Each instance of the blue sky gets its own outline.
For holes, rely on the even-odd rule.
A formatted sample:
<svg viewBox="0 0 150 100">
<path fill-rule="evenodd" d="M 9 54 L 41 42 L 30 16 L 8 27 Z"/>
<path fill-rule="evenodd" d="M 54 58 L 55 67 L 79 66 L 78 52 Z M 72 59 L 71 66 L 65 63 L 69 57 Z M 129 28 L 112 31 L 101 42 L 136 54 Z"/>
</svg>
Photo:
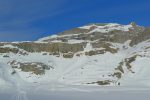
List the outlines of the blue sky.
<svg viewBox="0 0 150 100">
<path fill-rule="evenodd" d="M 90 23 L 104 23 L 113 22 L 123 24 L 128 24 L 133 21 L 134 21 L 140 25 L 145 26 L 150 26 L 150 0 L 0 0 L 0 41 L 28 41 L 35 40 L 41 37 L 56 33 L 76 27 L 84 25 Z"/>
</svg>

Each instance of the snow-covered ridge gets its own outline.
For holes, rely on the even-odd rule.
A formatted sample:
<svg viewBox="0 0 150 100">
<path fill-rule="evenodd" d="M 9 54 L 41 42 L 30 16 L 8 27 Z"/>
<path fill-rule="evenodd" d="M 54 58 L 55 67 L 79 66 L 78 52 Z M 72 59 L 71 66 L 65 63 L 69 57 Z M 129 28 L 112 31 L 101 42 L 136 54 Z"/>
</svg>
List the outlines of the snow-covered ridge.
<svg viewBox="0 0 150 100">
<path fill-rule="evenodd" d="M 95 32 L 103 33 L 107 33 L 115 30 L 119 30 L 125 32 L 127 32 L 131 29 L 133 29 L 133 25 L 131 24 L 127 25 L 123 25 L 115 23 L 107 23 L 103 24 L 91 24 L 80 27 L 75 28 L 78 30 L 79 30 L 79 32 L 78 32 L 74 34 L 72 34 L 72 30 L 69 30 L 70 32 L 66 34 L 51 35 L 51 36 L 41 38 L 37 41 L 35 42 L 43 42 L 47 40 L 61 38 L 68 37 L 77 36 L 81 34 L 91 34 Z M 50 42 L 59 42 L 61 41 L 54 40 L 52 41 Z M 80 32 L 80 28 L 82 30 L 82 29 L 86 31 L 82 31 Z"/>
<path fill-rule="evenodd" d="M 96 28 L 89 33 L 98 32 L 105 33 L 115 30 L 128 31 L 130 31 L 128 30 L 134 26 L 130 25 L 123 25 L 115 23 L 110 23 L 103 25 L 99 25 L 93 24 L 85 26 L 80 27 L 78 28 L 85 29 L 92 29 L 90 28 L 94 27 Z"/>
<path fill-rule="evenodd" d="M 42 41 L 52 38 L 57 38 L 59 36 L 55 35 L 50 35 L 52 36 L 45 37 L 38 39 L 37 43 L 39 40 L 39 42 Z"/>
<path fill-rule="evenodd" d="M 111 27 L 121 25 L 117 23 L 105 23 L 103 24 L 91 24 L 79 27 L 77 28 L 88 29 L 89 29 L 94 26 L 101 27 L 102 28 L 107 27 Z"/>
<path fill-rule="evenodd" d="M 56 39 L 60 38 L 71 37 L 80 35 L 85 34 L 85 35 L 87 34 L 91 34 L 95 32 L 104 33 L 108 33 L 112 31 L 117 30 L 124 32 L 127 32 L 131 30 L 129 29 L 134 29 L 134 26 L 131 24 L 127 25 L 123 25 L 115 23 L 107 23 L 103 24 L 91 24 L 76 28 L 76 29 L 72 31 L 71 29 L 67 34 L 58 34 L 57 36 L 57 34 L 46 37 L 44 37 L 35 42 L 46 42 L 47 40 L 51 40 L 48 42 L 63 42 Z M 75 33 L 77 34 L 71 34 L 75 32 L 74 31 L 79 31 L 77 32 Z M 82 31 L 79 30 L 81 29 Z"/>
</svg>

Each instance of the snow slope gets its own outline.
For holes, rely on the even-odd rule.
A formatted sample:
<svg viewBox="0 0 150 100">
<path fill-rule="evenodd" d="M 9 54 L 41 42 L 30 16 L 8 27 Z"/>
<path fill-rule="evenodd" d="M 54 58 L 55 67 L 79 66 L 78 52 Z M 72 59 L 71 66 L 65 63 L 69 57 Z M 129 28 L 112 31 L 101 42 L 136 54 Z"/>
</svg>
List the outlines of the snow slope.
<svg viewBox="0 0 150 100">
<path fill-rule="evenodd" d="M 114 87 L 150 87 L 150 72 L 149 74 L 150 67 L 150 39 L 141 42 L 133 46 L 130 46 L 131 39 L 123 43 L 118 43 L 107 41 L 104 42 L 111 44 L 108 49 L 112 48 L 118 51 L 116 52 L 110 52 L 109 50 L 104 52 L 105 53 L 100 53 L 92 55 L 86 55 L 87 52 L 106 49 L 102 47 L 100 48 L 93 48 L 91 44 L 99 40 L 86 40 L 70 39 L 67 44 L 86 43 L 83 51 L 75 52 L 72 58 L 64 58 L 63 53 L 60 53 L 60 55 L 52 55 L 47 52 L 28 52 L 23 49 L 18 47 L 11 44 L 7 44 L 0 46 L 0 48 L 14 48 L 18 49 L 23 52 L 27 53 L 27 55 L 21 55 L 23 54 L 9 52 L 7 53 L 0 53 L 0 88 L 15 88 L 18 93 L 22 91 L 24 95 L 29 88 L 34 88 L 35 90 L 46 89 L 50 90 L 65 89 L 70 89 L 83 91 L 81 88 L 88 88 L 92 87 L 94 88 L 107 86 L 110 87 L 116 86 Z M 134 26 L 130 25 L 126 25 L 114 24 L 111 23 L 103 26 L 98 26 L 93 30 L 88 32 L 87 34 L 91 32 L 91 33 L 95 32 L 106 33 L 113 30 L 129 31 Z M 21 69 L 21 64 L 31 63 L 31 68 L 34 62 L 38 64 L 41 63 L 52 67 L 48 70 L 44 70 L 44 74 L 36 74 L 32 72 L 34 70 L 29 68 L 31 71 L 24 71 Z M 43 43 L 43 41 L 49 39 L 55 39 L 50 42 L 52 43 L 54 42 L 57 43 L 63 43 L 55 38 L 72 36 L 76 36 L 76 34 L 69 34 L 67 35 L 55 35 L 43 38 L 31 43 Z M 81 27 L 78 28 L 85 29 L 90 29 L 93 25 Z M 15 60 L 15 64 L 20 67 L 16 68 L 10 64 Z M 122 66 L 119 69 L 118 66 Z M 41 66 L 37 65 L 39 68 Z M 78 56 L 76 55 L 81 54 Z"/>
</svg>

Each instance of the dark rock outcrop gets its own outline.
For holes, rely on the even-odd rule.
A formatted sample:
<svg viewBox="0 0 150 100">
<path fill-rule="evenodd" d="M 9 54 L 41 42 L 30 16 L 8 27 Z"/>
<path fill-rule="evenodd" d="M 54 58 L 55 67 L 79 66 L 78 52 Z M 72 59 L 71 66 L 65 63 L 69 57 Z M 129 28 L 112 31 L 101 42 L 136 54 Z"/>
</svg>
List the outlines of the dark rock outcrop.
<svg viewBox="0 0 150 100">
<path fill-rule="evenodd" d="M 53 69 L 53 67 L 40 62 L 28 62 L 22 63 L 24 62 L 18 62 L 14 60 L 7 63 L 13 67 L 11 68 L 17 69 L 21 69 L 21 71 L 26 72 L 32 72 L 32 73 L 37 75 L 41 75 L 45 74 L 45 71 L 48 70 Z"/>
</svg>

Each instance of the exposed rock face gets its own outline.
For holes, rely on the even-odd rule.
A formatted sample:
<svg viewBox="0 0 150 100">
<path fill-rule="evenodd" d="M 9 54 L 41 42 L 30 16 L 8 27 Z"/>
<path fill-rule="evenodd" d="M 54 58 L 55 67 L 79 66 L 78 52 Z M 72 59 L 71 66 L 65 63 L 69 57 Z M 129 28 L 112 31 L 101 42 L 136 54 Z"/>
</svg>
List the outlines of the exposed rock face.
<svg viewBox="0 0 150 100">
<path fill-rule="evenodd" d="M 67 53 L 64 53 L 63 56 L 65 58 L 71 58 L 75 55 L 71 52 Z"/>
<path fill-rule="evenodd" d="M 90 31 L 91 30 L 85 29 L 75 28 L 73 29 L 59 33 L 59 35 L 63 35 L 72 34 L 77 34 L 86 33 Z"/>
<path fill-rule="evenodd" d="M 85 55 L 91 56 L 100 54 L 104 54 L 105 53 L 105 49 L 101 50 L 92 50 L 88 52 L 85 52 Z"/>
<path fill-rule="evenodd" d="M 11 61 L 7 64 L 9 64 L 13 67 L 11 68 L 17 69 L 21 69 L 21 71 L 26 72 L 32 72 L 32 73 L 37 75 L 41 75 L 45 74 L 45 70 L 49 70 L 54 68 L 51 66 L 49 66 L 43 63 L 39 62 L 26 62 L 24 63 L 15 61 L 15 60 L 12 61 Z"/>
<path fill-rule="evenodd" d="M 83 51 L 84 44 L 82 43 L 73 44 L 61 43 L 35 43 L 31 42 L 33 43 L 27 42 L 24 43 L 15 44 L 11 44 L 15 46 L 16 46 L 29 52 L 48 52 L 53 53 L 57 52 L 64 53 L 72 52 L 77 53 L 75 52 Z"/>
<path fill-rule="evenodd" d="M 103 80 L 105 81 L 100 81 L 89 83 L 86 84 L 95 84 L 95 83 L 99 85 L 109 85 L 113 82 L 109 80 Z"/>
<path fill-rule="evenodd" d="M 0 53 L 7 53 L 11 52 L 14 53 L 18 53 L 19 51 L 19 50 L 15 48 L 11 48 L 7 47 L 5 48 L 0 48 Z"/>
<path fill-rule="evenodd" d="M 150 28 L 146 28 L 144 31 L 139 34 L 137 34 L 134 38 L 133 37 L 131 42 L 130 45 L 131 46 L 135 45 L 143 41 L 150 39 Z"/>
<path fill-rule="evenodd" d="M 101 51 L 108 52 L 106 51 L 113 53 L 117 53 L 118 49 L 117 51 L 117 48 L 113 48 L 111 44 L 106 42 L 100 41 L 92 43 L 92 47 L 95 48 L 102 48 L 104 49 L 99 51 Z"/>
</svg>

